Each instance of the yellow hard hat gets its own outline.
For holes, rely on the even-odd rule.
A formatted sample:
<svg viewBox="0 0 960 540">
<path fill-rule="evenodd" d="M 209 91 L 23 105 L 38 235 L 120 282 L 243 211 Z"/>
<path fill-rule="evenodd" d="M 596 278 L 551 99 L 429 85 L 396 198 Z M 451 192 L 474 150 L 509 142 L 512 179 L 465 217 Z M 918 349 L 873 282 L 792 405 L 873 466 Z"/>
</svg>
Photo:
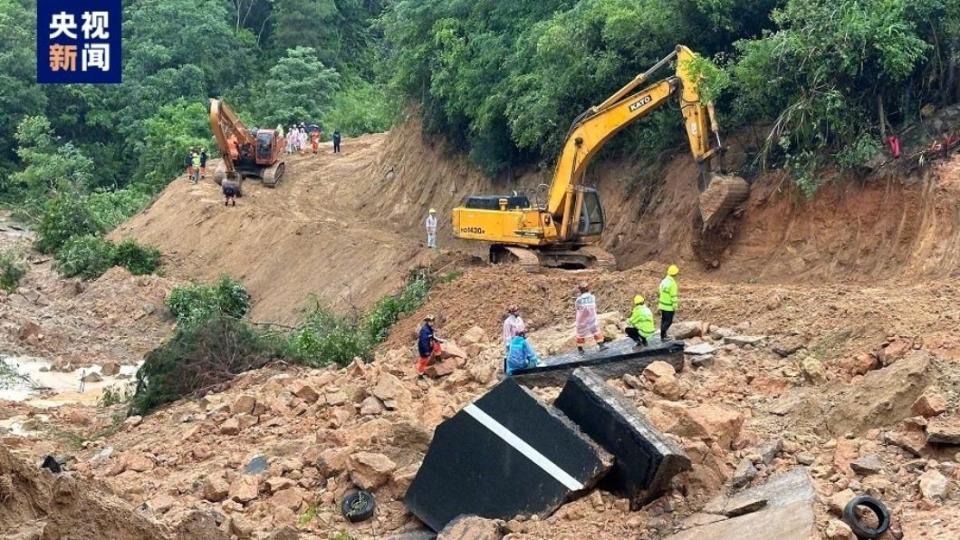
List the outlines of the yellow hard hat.
<svg viewBox="0 0 960 540">
<path fill-rule="evenodd" d="M 433 214 L 437 212 L 436 211 L 434 208 L 430 208 L 429 211 L 429 213 Z"/>
<path fill-rule="evenodd" d="M 671 264 L 668 268 L 666 273 L 670 276 L 674 276 L 679 274 L 680 270 L 678 266 Z"/>
<path fill-rule="evenodd" d="M 641 295 L 636 295 L 633 300 L 634 304 L 635 305 L 639 305 L 644 303 L 645 302 L 645 298 Z"/>
</svg>

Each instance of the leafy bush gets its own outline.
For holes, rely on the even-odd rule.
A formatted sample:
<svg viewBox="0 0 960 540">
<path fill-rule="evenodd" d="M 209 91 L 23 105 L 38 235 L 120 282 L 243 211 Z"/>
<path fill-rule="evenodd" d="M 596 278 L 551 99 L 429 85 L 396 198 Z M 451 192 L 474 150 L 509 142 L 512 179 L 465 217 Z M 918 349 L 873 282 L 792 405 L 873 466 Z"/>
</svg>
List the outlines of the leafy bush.
<svg viewBox="0 0 960 540">
<path fill-rule="evenodd" d="M 292 361 L 316 367 L 333 363 L 346 366 L 356 357 L 370 360 L 374 347 L 385 339 L 391 327 L 403 315 L 414 311 L 422 305 L 432 284 L 432 280 L 424 269 L 412 272 L 403 290 L 398 294 L 385 297 L 379 301 L 367 316 L 357 321 L 338 316 L 318 305 L 309 314 L 304 323 L 290 334 L 285 354 Z"/>
<path fill-rule="evenodd" d="M 224 315 L 235 318 L 242 318 L 250 308 L 250 296 L 241 283 L 227 276 L 222 276 L 215 285 L 195 284 L 174 288 L 169 295 L 166 302 L 168 308 L 175 317 L 179 325 L 186 326 L 193 325 L 218 315 Z"/>
<path fill-rule="evenodd" d="M 135 414 L 144 414 L 158 406 L 192 394 L 198 393 L 230 380 L 236 374 L 262 367 L 276 356 L 279 346 L 275 335 L 254 329 L 246 322 L 218 314 L 189 325 L 179 325 L 170 339 L 146 355 L 144 363 L 136 374 L 137 385 L 131 404 Z"/>
<path fill-rule="evenodd" d="M 370 343 L 367 337 L 358 325 L 325 309 L 317 306 L 307 317 L 305 322 L 290 334 L 284 355 L 292 361 L 313 367 L 319 367 L 333 363 L 343 366 L 348 365 L 355 357 L 368 358 L 371 350 Z"/>
<path fill-rule="evenodd" d="M 22 259 L 21 253 L 15 249 L 8 249 L 0 252 L 0 288 L 9 293 L 11 293 L 17 289 L 20 281 L 26 274 L 27 268 Z"/>
<path fill-rule="evenodd" d="M 100 276 L 108 269 L 114 265 L 115 246 L 101 237 L 88 234 L 70 238 L 57 252 L 55 266 L 60 273 L 67 277 L 79 276 L 85 279 L 93 279 Z"/>
<path fill-rule="evenodd" d="M 121 189 L 113 191 L 97 191 L 88 195 L 84 199 L 85 205 L 102 230 L 109 232 L 144 208 L 150 202 L 151 197 L 148 193 L 134 189 Z"/>
<path fill-rule="evenodd" d="M 133 398 L 134 390 L 126 384 L 120 384 L 105 387 L 98 399 L 98 405 L 101 407 L 109 407 L 114 405 L 127 403 Z"/>
<path fill-rule="evenodd" d="M 374 345 L 379 343 L 386 338 L 390 328 L 402 315 L 413 312 L 421 306 L 425 300 L 432 283 L 425 271 L 419 270 L 411 274 L 404 288 L 399 294 L 385 297 L 378 302 L 364 320 L 364 325 L 369 341 Z"/>
<path fill-rule="evenodd" d="M 37 237 L 35 247 L 42 253 L 56 253 L 69 240 L 74 237 L 90 235 L 100 235 L 105 231 L 83 199 L 67 195 L 61 195 L 47 202 L 45 210 L 36 229 Z"/>
<path fill-rule="evenodd" d="M 155 248 L 141 245 L 132 239 L 126 239 L 114 248 L 114 252 L 113 265 L 122 266 L 135 275 L 144 275 L 153 273 L 160 267 L 161 252 Z"/>
</svg>

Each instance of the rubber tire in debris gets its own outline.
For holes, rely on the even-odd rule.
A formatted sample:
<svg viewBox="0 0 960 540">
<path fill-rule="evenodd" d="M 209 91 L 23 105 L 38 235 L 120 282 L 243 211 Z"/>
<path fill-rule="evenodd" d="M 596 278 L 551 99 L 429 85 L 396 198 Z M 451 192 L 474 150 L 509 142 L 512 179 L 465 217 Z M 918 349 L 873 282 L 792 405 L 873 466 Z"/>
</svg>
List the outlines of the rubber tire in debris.
<svg viewBox="0 0 960 540">
<path fill-rule="evenodd" d="M 60 462 L 54 457 L 50 455 L 47 455 L 41 465 L 41 467 L 50 470 L 53 474 L 58 474 L 62 472 L 62 467 Z"/>
<path fill-rule="evenodd" d="M 349 521 L 354 523 L 364 521 L 368 519 L 373 515 L 376 505 L 374 497 L 370 492 L 363 490 L 352 490 L 346 493 L 341 504 L 342 515 Z"/>
<path fill-rule="evenodd" d="M 887 531 L 890 525 L 891 520 L 889 511 L 882 502 L 870 496 L 863 495 L 852 498 L 843 509 L 843 521 L 849 525 L 856 536 L 860 539 L 874 539 L 879 537 Z M 866 507 L 874 513 L 879 521 L 879 525 L 875 528 L 868 527 L 860 523 L 856 513 L 856 507 Z"/>
</svg>

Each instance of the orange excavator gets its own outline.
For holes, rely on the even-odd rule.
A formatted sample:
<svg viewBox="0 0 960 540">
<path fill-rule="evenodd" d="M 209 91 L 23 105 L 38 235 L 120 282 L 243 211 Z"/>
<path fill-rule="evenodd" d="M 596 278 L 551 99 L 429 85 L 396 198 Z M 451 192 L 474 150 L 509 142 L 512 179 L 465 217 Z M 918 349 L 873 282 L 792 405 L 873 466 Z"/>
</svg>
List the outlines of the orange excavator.
<svg viewBox="0 0 960 540">
<path fill-rule="evenodd" d="M 245 127 L 233 110 L 223 100 L 211 99 L 209 110 L 210 125 L 223 160 L 214 173 L 214 179 L 218 185 L 232 186 L 240 195 L 242 180 L 246 177 L 256 177 L 261 179 L 264 186 L 274 188 L 283 176 L 285 165 L 282 159 L 285 143 L 284 139 L 273 129 L 259 129 L 251 130 Z"/>
</svg>

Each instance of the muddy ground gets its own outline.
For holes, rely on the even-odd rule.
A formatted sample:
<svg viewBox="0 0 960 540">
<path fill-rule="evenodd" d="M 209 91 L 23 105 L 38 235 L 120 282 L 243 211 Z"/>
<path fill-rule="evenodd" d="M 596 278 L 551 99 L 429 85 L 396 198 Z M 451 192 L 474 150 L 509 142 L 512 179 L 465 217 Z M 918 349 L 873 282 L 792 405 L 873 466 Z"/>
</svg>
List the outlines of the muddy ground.
<svg viewBox="0 0 960 540">
<path fill-rule="evenodd" d="M 516 518 L 505 524 L 511 538 L 662 538 L 688 527 L 711 499 L 752 468 L 747 484 L 758 484 L 775 472 L 803 466 L 811 473 L 818 493 L 816 529 L 840 537 L 830 500 L 865 491 L 882 499 L 895 514 L 895 528 L 888 538 L 957 538 L 960 534 L 960 446 L 926 444 L 928 431 L 960 421 L 960 264 L 959 157 L 914 179 L 881 179 L 865 186 L 829 187 L 809 205 L 802 205 L 771 176 L 758 184 L 720 269 L 703 268 L 690 249 L 688 164 L 676 156 L 665 172 L 663 184 L 644 197 L 623 190 L 634 171 L 629 164 L 598 166 L 612 232 L 605 242 L 620 259 L 621 271 L 523 273 L 515 268 L 462 264 L 478 252 L 441 235 L 441 254 L 421 247 L 420 223 L 425 206 L 447 211 L 466 191 L 497 190 L 442 147 L 420 143 L 413 124 L 392 133 L 345 142 L 343 156 L 292 156 L 289 177 L 273 191 L 252 183 L 236 208 L 223 208 L 212 182 L 193 186 L 179 179 L 147 210 L 114 233 L 157 245 L 165 252 L 166 278 L 136 278 L 115 270 L 86 285 L 55 277 L 48 261 L 34 260 L 22 292 L 2 299 L 5 353 L 40 356 L 76 367 L 95 358 L 133 364 L 171 329 L 161 298 L 178 279 L 213 279 L 223 272 L 242 278 L 254 293 L 256 319 L 293 320 L 312 294 L 341 310 L 358 309 L 400 286 L 407 268 L 444 259 L 463 275 L 432 290 L 425 306 L 396 326 L 372 364 L 314 371 L 279 363 L 239 377 L 226 391 L 172 404 L 145 418 L 124 419 L 122 406 L 100 407 L 86 399 L 50 409 L 24 402 L 4 404 L 4 415 L 36 420 L 1 440 L 32 467 L 47 453 L 69 454 L 74 477 L 115 494 L 167 536 L 206 515 L 223 538 L 262 538 L 287 528 L 303 538 L 327 538 L 340 531 L 358 538 L 381 538 L 420 526 L 399 502 L 429 443 L 433 428 L 498 381 L 499 326 L 507 304 L 520 304 L 536 350 L 544 355 L 571 348 L 574 285 L 590 283 L 608 320 L 604 331 L 617 336 L 633 295 L 652 297 L 667 263 L 681 264 L 679 322 L 700 321 L 687 343 L 713 347 L 712 362 L 698 369 L 690 365 L 669 384 L 657 384 L 641 374 L 610 381 L 694 459 L 694 469 L 676 478 L 667 493 L 638 512 L 610 493 L 594 492 L 543 519 Z M 437 315 L 439 334 L 457 341 L 467 353 L 452 373 L 437 379 L 416 380 L 412 339 L 419 320 L 427 313 Z M 357 483 L 373 488 L 381 510 L 372 521 L 350 526 L 338 513 L 343 491 Z M 258 454 L 267 458 L 268 470 L 254 478 L 241 472 Z M 780 451 L 769 461 L 757 459 L 758 449 L 779 441 Z M 41 325 L 43 338 L 20 335 L 27 319 Z M 11 530 L 25 519 L 23 512 L 0 523 L 0 532 Z M 880 467 L 867 474 L 849 464 L 862 458 Z M 556 391 L 539 391 L 549 401 Z"/>
</svg>

